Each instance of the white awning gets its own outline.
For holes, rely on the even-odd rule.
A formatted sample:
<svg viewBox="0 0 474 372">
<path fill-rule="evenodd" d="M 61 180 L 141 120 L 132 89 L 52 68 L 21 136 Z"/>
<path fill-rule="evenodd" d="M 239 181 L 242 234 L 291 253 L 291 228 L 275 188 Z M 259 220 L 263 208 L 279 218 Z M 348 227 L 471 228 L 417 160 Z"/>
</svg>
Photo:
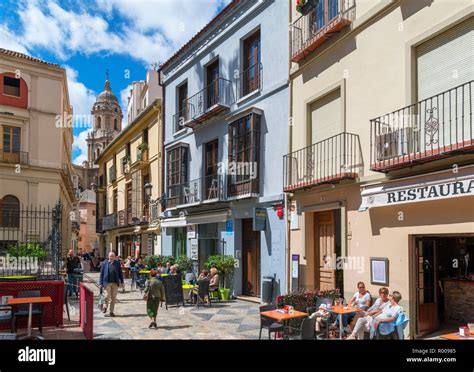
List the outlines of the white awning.
<svg viewBox="0 0 474 372">
<path fill-rule="evenodd" d="M 161 226 L 162 228 L 175 227 L 182 227 L 187 225 L 186 222 L 186 218 L 184 217 L 176 217 L 178 218 L 173 218 L 163 219 L 161 222 Z"/>
<path fill-rule="evenodd" d="M 211 212 L 204 214 L 191 215 L 179 217 L 163 219 L 161 222 L 161 228 L 177 227 L 181 227 L 189 225 L 202 224 L 213 223 L 224 222 L 228 219 L 229 213 L 228 209 L 223 211 Z"/>
<path fill-rule="evenodd" d="M 459 168 L 455 172 L 452 170 L 439 172 L 392 181 L 364 187 L 361 193 L 362 201 L 359 211 L 364 211 L 369 208 L 419 202 L 436 200 L 459 197 L 474 196 L 474 167 L 468 166 L 469 167 Z"/>
</svg>

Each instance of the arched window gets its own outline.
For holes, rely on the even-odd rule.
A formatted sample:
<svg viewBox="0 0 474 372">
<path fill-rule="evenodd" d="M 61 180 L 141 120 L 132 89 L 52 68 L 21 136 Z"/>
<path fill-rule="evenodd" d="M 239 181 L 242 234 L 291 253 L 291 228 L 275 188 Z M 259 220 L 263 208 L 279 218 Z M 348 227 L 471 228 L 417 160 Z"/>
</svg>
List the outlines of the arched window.
<svg viewBox="0 0 474 372">
<path fill-rule="evenodd" d="M 117 130 L 118 130 L 117 121 L 117 119 L 114 119 L 114 129 Z"/>
<path fill-rule="evenodd" d="M 101 118 L 100 115 L 97 119 L 97 129 L 101 129 Z"/>
<path fill-rule="evenodd" d="M 0 227 L 19 228 L 20 223 L 20 204 L 19 199 L 12 195 L 7 195 L 2 199 L 0 201 Z"/>
</svg>

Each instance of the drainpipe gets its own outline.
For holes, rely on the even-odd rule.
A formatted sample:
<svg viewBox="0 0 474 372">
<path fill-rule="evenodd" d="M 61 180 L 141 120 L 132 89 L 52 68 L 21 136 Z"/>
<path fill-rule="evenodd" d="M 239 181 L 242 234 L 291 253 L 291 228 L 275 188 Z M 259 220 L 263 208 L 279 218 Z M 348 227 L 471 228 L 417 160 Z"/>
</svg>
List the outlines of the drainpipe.
<svg viewBox="0 0 474 372">
<path fill-rule="evenodd" d="M 286 222 L 286 271 L 286 281 L 287 293 L 289 293 L 291 289 L 291 252 L 290 247 L 291 241 L 290 218 L 290 214 L 289 207 L 291 204 L 291 200 L 289 200 L 289 194 L 284 192 L 285 200 Z M 292 148 L 292 131 L 293 111 L 292 107 L 293 101 L 292 97 L 293 85 L 292 80 L 290 76 L 291 64 L 291 40 L 292 32 L 289 26 L 288 33 L 289 40 L 288 47 L 288 76 L 289 80 L 288 93 L 289 116 L 288 129 L 288 153 L 290 153 Z M 291 23 L 291 16 L 292 2 L 290 2 L 288 10 L 288 19 Z"/>
<path fill-rule="evenodd" d="M 161 67 L 158 71 L 158 84 L 162 89 L 161 115 L 161 128 L 162 126 L 161 142 L 160 146 L 161 150 L 161 188 L 161 195 L 158 196 L 160 199 L 165 191 L 164 176 L 165 159 L 164 146 L 163 147 L 165 136 L 165 103 L 166 91 L 164 85 L 162 81 L 162 73 Z M 160 204 L 161 208 L 165 204 Z"/>
</svg>

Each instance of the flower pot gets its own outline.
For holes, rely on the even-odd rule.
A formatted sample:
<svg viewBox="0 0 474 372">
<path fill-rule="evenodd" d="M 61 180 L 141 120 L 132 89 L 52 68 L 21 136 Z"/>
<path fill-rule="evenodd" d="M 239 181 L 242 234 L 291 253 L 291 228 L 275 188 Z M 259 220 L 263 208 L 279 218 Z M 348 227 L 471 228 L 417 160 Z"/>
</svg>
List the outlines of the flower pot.
<svg viewBox="0 0 474 372">
<path fill-rule="evenodd" d="M 315 1 L 313 0 L 306 0 L 305 4 L 304 4 L 300 7 L 298 11 L 303 15 L 307 15 L 311 10 L 315 8 Z"/>
<path fill-rule="evenodd" d="M 227 301 L 230 300 L 230 289 L 226 288 L 219 288 L 219 292 L 221 300 Z"/>
</svg>

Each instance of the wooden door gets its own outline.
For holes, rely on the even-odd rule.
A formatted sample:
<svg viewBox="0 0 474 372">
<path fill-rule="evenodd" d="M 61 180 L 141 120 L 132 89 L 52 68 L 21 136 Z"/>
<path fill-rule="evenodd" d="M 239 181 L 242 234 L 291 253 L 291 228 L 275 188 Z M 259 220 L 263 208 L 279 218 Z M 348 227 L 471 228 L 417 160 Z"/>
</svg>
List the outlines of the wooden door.
<svg viewBox="0 0 474 372">
<path fill-rule="evenodd" d="M 209 108 L 220 102 L 219 101 L 219 60 L 217 60 L 211 64 L 207 68 L 207 104 L 206 108 Z"/>
<path fill-rule="evenodd" d="M 417 328 L 417 336 L 422 336 L 438 330 L 439 326 L 438 321 L 437 286 L 436 287 L 437 279 L 436 240 L 431 238 L 417 239 L 416 244 L 416 280 Z"/>
<path fill-rule="evenodd" d="M 1 151 L 0 156 L 1 156 L 0 160 L 10 163 L 20 163 L 21 135 L 21 131 L 19 127 L 3 126 L 2 141 L 0 148 Z"/>
<path fill-rule="evenodd" d="M 330 289 L 334 289 L 336 285 L 335 263 L 334 260 L 336 252 L 335 251 L 335 234 L 334 211 L 332 210 L 314 213 L 315 243 L 315 261 L 318 270 L 315 270 L 315 282 L 317 287 L 322 290 Z"/>
<path fill-rule="evenodd" d="M 242 222 L 242 262 L 243 276 L 242 291 L 244 295 L 256 296 L 260 296 L 260 231 L 253 231 L 252 219 L 244 219 Z"/>
</svg>

